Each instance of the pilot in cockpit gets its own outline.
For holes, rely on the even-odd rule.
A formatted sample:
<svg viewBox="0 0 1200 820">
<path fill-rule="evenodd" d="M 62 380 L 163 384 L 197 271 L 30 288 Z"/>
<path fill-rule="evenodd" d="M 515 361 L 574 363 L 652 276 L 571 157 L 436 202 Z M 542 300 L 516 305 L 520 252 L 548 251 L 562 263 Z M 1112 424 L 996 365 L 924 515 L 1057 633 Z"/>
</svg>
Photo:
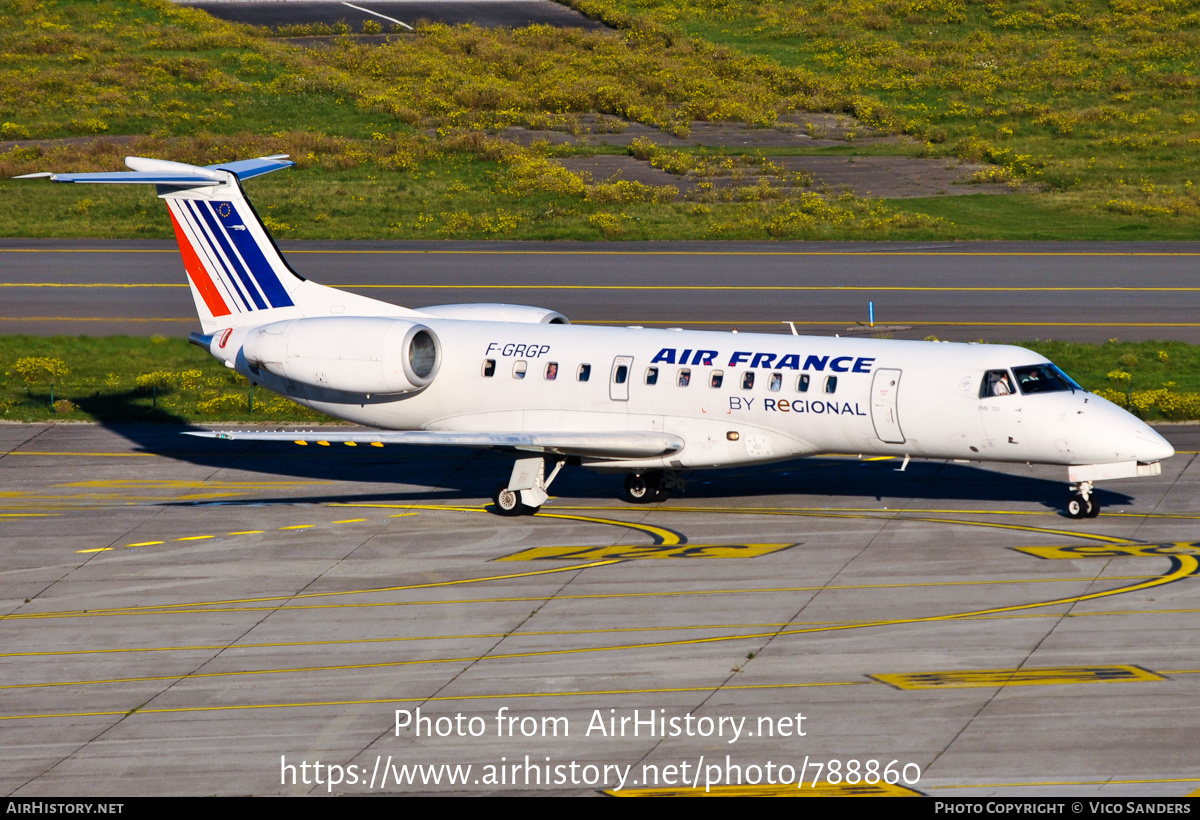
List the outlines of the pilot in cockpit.
<svg viewBox="0 0 1200 820">
<path fill-rule="evenodd" d="M 1014 393 L 1013 387 L 1007 371 L 1004 370 L 988 371 L 986 378 L 986 382 L 985 397 L 989 397 L 1007 395 Z"/>
</svg>

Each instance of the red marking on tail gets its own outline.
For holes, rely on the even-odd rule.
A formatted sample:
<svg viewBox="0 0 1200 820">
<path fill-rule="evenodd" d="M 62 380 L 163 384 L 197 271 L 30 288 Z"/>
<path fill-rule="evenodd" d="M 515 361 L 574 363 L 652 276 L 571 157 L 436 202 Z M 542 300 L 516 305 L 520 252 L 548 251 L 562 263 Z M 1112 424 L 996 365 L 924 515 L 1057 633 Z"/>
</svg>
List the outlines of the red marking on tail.
<svg viewBox="0 0 1200 820">
<path fill-rule="evenodd" d="M 208 309 L 214 317 L 227 315 L 231 313 L 200 260 L 186 235 L 177 220 L 173 211 L 169 209 L 171 219 L 186 272 L 194 285 L 200 293 Z"/>
</svg>

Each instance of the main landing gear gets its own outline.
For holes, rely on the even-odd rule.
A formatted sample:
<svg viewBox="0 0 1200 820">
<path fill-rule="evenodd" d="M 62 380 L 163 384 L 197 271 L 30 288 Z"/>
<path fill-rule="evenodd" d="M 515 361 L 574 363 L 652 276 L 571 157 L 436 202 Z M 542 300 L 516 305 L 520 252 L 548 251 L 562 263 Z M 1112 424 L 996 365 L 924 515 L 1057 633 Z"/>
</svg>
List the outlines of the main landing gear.
<svg viewBox="0 0 1200 820">
<path fill-rule="evenodd" d="M 546 461 L 541 457 L 517 459 L 508 483 L 499 486 L 493 494 L 494 512 L 506 516 L 532 515 L 536 513 L 548 498 L 548 488 L 568 459 L 558 459 L 549 475 L 545 474 Z M 685 488 L 683 479 L 672 470 L 627 474 L 625 481 L 625 498 L 632 503 L 649 503 L 663 500 L 671 494 L 672 490 Z"/>
<path fill-rule="evenodd" d="M 625 480 L 625 493 L 627 500 L 633 503 L 649 503 L 664 500 L 670 495 L 673 489 L 683 489 L 683 482 L 675 472 L 669 471 L 648 471 L 644 473 L 628 473 Z"/>
<path fill-rule="evenodd" d="M 545 476 L 545 460 L 539 456 L 529 458 L 517 459 L 508 483 L 498 487 L 493 496 L 493 501 L 496 513 L 506 516 L 515 516 L 527 514 L 535 514 L 548 498 L 548 488 L 566 462 L 565 458 L 557 461 L 549 476 Z"/>
<path fill-rule="evenodd" d="M 1099 502 L 1092 497 L 1093 484 L 1089 481 L 1082 481 L 1076 484 L 1071 485 L 1072 494 L 1067 503 L 1066 510 L 1067 516 L 1074 519 L 1091 518 L 1098 516 L 1101 508 Z"/>
</svg>

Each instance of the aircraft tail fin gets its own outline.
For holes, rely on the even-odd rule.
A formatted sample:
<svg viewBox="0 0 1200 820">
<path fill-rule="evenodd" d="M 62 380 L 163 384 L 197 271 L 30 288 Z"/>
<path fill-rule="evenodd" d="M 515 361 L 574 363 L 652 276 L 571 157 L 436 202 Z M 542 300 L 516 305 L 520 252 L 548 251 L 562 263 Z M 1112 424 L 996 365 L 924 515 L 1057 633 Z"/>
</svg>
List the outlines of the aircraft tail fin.
<svg viewBox="0 0 1200 820">
<path fill-rule="evenodd" d="M 63 174 L 31 174 L 26 177 L 47 177 L 54 182 L 104 184 L 153 184 L 167 205 L 199 317 L 206 334 L 220 328 L 256 325 L 308 314 L 299 307 L 302 291 L 306 302 L 328 302 L 328 289 L 307 282 L 290 268 L 242 189 L 240 181 L 293 166 L 284 154 L 202 167 L 152 158 L 126 157 L 127 172 Z"/>
</svg>

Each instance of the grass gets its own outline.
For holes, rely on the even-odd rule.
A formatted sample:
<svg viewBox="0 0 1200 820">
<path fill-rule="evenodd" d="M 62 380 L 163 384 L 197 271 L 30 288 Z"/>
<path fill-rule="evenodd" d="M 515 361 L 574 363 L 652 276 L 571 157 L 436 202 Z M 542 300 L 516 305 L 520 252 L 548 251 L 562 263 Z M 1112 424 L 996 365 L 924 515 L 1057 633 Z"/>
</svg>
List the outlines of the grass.
<svg viewBox="0 0 1200 820">
<path fill-rule="evenodd" d="M 1196 239 L 1198 234 L 1150 217 L 1120 214 L 1101 209 L 1089 209 L 1081 205 L 1077 193 L 1047 193 L 1041 194 L 981 195 L 916 198 L 889 202 L 891 209 L 898 212 L 925 215 L 953 224 L 955 237 L 959 239 L 1004 240 L 1084 241 L 1142 240 L 1155 241 Z"/>
<path fill-rule="evenodd" d="M 248 382 L 213 358 L 183 340 L 158 337 L 60 337 L 0 336 L 0 419 L 25 422 L 71 421 L 204 423 L 242 421 L 287 424 L 331 419 L 259 389 L 253 396 Z M 1024 345 L 1050 358 L 1085 387 L 1130 408 L 1145 419 L 1200 419 L 1200 347 L 1176 342 L 1109 343 L 1101 345 L 1036 341 Z"/>
<path fill-rule="evenodd" d="M 254 421 L 261 422 L 298 422 L 330 419 L 258 388 L 253 395 L 248 381 L 184 340 L 159 337 L 68 337 L 0 336 L 0 418 L 13 421 L 182 422 Z"/>
<path fill-rule="evenodd" d="M 0 141 L 125 135 L 126 143 L 28 145 L 0 153 L 0 174 L 117 169 L 125 152 L 203 163 L 281 151 L 295 156 L 301 172 L 254 183 L 252 194 L 278 234 L 294 238 L 738 239 L 1194 238 L 1200 230 L 1200 198 L 1191 183 L 1200 141 L 1196 117 L 1198 0 L 1150 6 L 1141 0 L 995 4 L 858 0 L 829 6 L 821 0 L 693 2 L 689 0 L 571 0 L 577 7 L 617 24 L 619 31 L 565 31 L 537 26 L 513 31 L 430 25 L 378 45 L 335 36 L 322 48 L 299 47 L 264 30 L 230 24 L 164 1 L 0 0 Z M 1021 187 L 1021 199 L 991 197 L 869 202 L 780 185 L 775 176 L 723 198 L 635 188 L 606 189 L 553 163 L 557 148 L 502 144 L 491 135 L 510 125 L 578 132 L 585 117 L 649 125 L 683 135 L 695 119 L 765 126 L 804 110 L 851 112 L 877 131 L 901 136 L 901 142 L 815 150 L 811 153 L 894 154 L 955 157 L 991 164 L 991 178 Z M 168 236 L 145 195 L 105 189 L 53 191 L 44 183 L 0 181 L 0 236 Z"/>
<path fill-rule="evenodd" d="M 850 0 L 833 4 L 822 0 L 632 0 L 567 0 L 570 4 L 627 30 L 648 29 L 701 40 L 764 59 L 794 72 L 799 91 L 792 97 L 798 108 L 851 111 L 880 130 L 906 134 L 923 142 L 925 154 L 988 161 L 1010 178 L 1038 191 L 1075 191 L 1077 197 L 1051 199 L 1046 210 L 1066 224 L 1097 211 L 1144 218 L 1176 237 L 1195 234 L 1200 203 L 1195 190 L 1200 144 L 1197 90 L 1200 85 L 1200 1 L 1102 0 Z"/>
<path fill-rule="evenodd" d="M 643 239 L 682 238 L 699 234 L 715 238 L 859 239 L 915 236 L 914 228 L 923 227 L 922 238 L 946 238 L 933 221 L 852 197 L 828 199 L 801 188 L 797 196 L 775 199 L 773 192 L 750 186 L 723 192 L 738 202 L 675 198 L 676 190 L 632 183 L 592 184 L 554 164 L 541 154 L 524 152 L 513 155 L 444 150 L 422 157 L 413 169 L 397 172 L 380 169 L 392 144 L 377 141 L 359 144 L 343 140 L 319 158 L 297 153 L 302 165 L 310 166 L 250 181 L 247 190 L 269 230 L 278 238 L 315 239 L 389 238 L 394 239 Z M 0 235 L 37 237 L 172 238 L 170 223 L 151 190 L 48 185 L 11 179 L 0 184 Z M 358 151 L 375 158 L 341 169 L 345 152 Z M 302 133 L 279 138 L 281 143 L 292 139 L 302 146 L 311 139 Z M 160 139 L 156 156 L 179 157 Z"/>
</svg>

